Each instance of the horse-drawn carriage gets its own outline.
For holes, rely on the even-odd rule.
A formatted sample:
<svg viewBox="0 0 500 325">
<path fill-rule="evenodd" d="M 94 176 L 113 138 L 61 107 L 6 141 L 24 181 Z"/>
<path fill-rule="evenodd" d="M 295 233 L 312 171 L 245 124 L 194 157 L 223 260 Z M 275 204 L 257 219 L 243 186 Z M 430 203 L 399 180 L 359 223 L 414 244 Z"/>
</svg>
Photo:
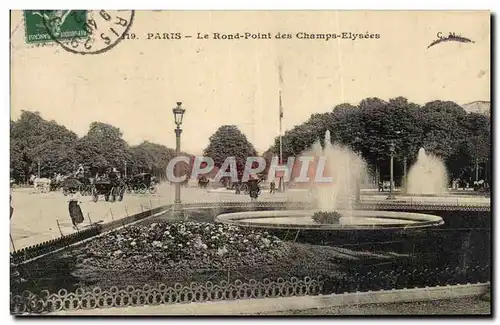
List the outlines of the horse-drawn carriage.
<svg viewBox="0 0 500 325">
<path fill-rule="evenodd" d="M 104 195 L 105 201 L 109 201 L 111 198 L 111 203 L 117 200 L 122 202 L 126 186 L 126 185 L 122 180 L 118 179 L 103 178 L 95 181 L 92 187 L 92 197 L 94 202 L 98 201 L 100 195 Z"/>
<path fill-rule="evenodd" d="M 61 181 L 61 183 L 57 186 L 62 188 L 63 193 L 66 197 L 71 191 L 79 191 L 82 196 L 91 195 L 93 186 L 92 182 L 93 181 L 89 178 L 68 177 Z"/>
<path fill-rule="evenodd" d="M 204 189 L 207 188 L 210 181 L 209 180 L 209 179 L 204 175 L 202 176 L 198 179 L 198 185 L 199 187 Z"/>
<path fill-rule="evenodd" d="M 156 193 L 157 189 L 157 183 L 155 179 L 151 174 L 147 173 L 141 173 L 134 176 L 127 180 L 126 188 L 128 193 L 144 194 L 148 192 L 152 194 Z"/>
<path fill-rule="evenodd" d="M 236 194 L 244 194 L 246 195 L 251 194 L 252 189 L 257 189 L 258 187 L 257 196 L 260 195 L 260 189 L 259 185 L 262 181 L 264 179 L 259 175 L 257 176 L 251 176 L 247 182 L 241 182 L 241 181 L 230 183 L 230 185 L 226 187 L 227 189 L 234 190 Z"/>
<path fill-rule="evenodd" d="M 261 193 L 260 185 L 261 181 L 259 178 L 252 178 L 254 179 L 250 179 L 247 184 L 248 193 L 249 193 L 252 200 L 256 200 Z"/>
</svg>

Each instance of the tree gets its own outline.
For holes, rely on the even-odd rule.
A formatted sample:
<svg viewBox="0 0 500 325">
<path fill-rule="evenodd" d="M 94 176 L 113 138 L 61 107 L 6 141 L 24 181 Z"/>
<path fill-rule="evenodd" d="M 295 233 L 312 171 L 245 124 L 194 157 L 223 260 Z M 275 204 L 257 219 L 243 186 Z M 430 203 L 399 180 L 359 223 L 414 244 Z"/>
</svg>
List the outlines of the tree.
<svg viewBox="0 0 500 325">
<path fill-rule="evenodd" d="M 315 141 L 319 140 L 323 141 L 326 130 L 328 130 L 331 124 L 331 113 L 327 112 L 328 113 L 316 114 L 311 115 L 310 119 L 304 123 L 296 126 L 291 130 L 285 132 L 285 133 L 282 137 L 283 160 L 284 164 L 290 156 L 294 157 L 311 148 Z M 273 151 L 277 154 L 279 154 L 279 137 L 276 136 Z"/>
<path fill-rule="evenodd" d="M 64 162 L 74 157 L 74 147 L 77 139 L 77 135 L 63 126 L 58 124 L 54 121 L 47 121 L 42 118 L 38 112 L 22 111 L 20 118 L 16 121 L 11 121 L 11 166 L 16 179 L 26 181 L 31 173 L 36 173 L 38 163 L 40 163 L 41 171 L 41 176 L 48 177 L 54 172 L 67 172 L 69 164 Z M 56 166 L 60 170 L 53 170 Z"/>
<path fill-rule="evenodd" d="M 361 151 L 362 148 L 359 146 L 361 137 L 363 136 L 365 130 L 362 119 L 361 111 L 359 107 L 345 103 L 336 106 L 333 111 L 331 121 L 328 127 L 329 128 L 332 142 L 340 143 L 352 148 L 357 151 Z"/>
<path fill-rule="evenodd" d="M 165 146 L 147 141 L 145 141 L 140 144 L 131 148 L 131 157 L 132 155 L 131 164 L 131 171 L 135 173 L 148 171 L 155 175 L 159 176 L 163 178 L 165 175 L 166 169 L 170 160 L 175 156 L 175 151 Z"/>
<path fill-rule="evenodd" d="M 64 174 L 73 173 L 78 163 L 89 167 L 93 167 L 101 170 L 107 167 L 115 167 L 123 171 L 126 161 L 129 165 L 128 172 L 150 171 L 158 176 L 164 175 L 168 162 L 174 155 L 174 151 L 166 146 L 155 144 L 147 141 L 135 147 L 130 147 L 122 137 L 120 129 L 112 125 L 99 122 L 91 123 L 88 133 L 80 138 L 73 132 L 53 121 L 45 121 L 38 112 L 23 111 L 19 119 L 10 123 L 10 164 L 11 176 L 18 181 L 26 181 L 31 173 L 37 174 L 38 161 L 40 163 L 41 177 L 49 177 L 55 172 Z"/>
<path fill-rule="evenodd" d="M 262 154 L 262 156 L 266 163 L 265 168 L 262 173 L 263 173 L 265 177 L 267 177 L 272 161 L 272 160 L 276 155 L 276 153 L 274 151 L 274 146 L 273 146 L 269 148 Z"/>
<path fill-rule="evenodd" d="M 453 153 L 448 157 L 446 162 L 450 173 L 453 178 L 460 178 L 465 179 L 474 177 L 476 165 L 481 165 L 484 172 L 488 170 L 488 164 L 491 157 L 491 136 L 490 132 L 491 128 L 489 117 L 478 113 L 468 113 L 463 121 L 462 130 L 465 134 L 462 140 L 456 147 Z M 483 177 L 488 176 L 483 174 Z"/>
<path fill-rule="evenodd" d="M 432 153 L 441 158 L 446 159 L 452 155 L 457 150 L 459 145 L 463 140 L 466 134 L 466 130 L 464 129 L 466 114 L 465 110 L 457 104 L 451 101 L 433 101 L 425 104 L 421 109 L 418 123 L 422 126 L 423 136 L 423 146 L 427 151 Z"/>
<path fill-rule="evenodd" d="M 489 117 L 482 114 L 474 113 L 468 113 L 465 119 L 465 131 L 466 133 L 464 141 L 465 144 L 470 157 L 476 159 L 480 162 L 485 162 L 490 159 L 491 147 L 491 136 L 490 132 L 491 128 Z"/>
<path fill-rule="evenodd" d="M 445 160 L 449 169 L 458 171 L 466 166 L 471 158 L 464 157 L 476 157 L 480 161 L 486 161 L 490 150 L 489 119 L 482 115 L 467 115 L 462 107 L 451 101 L 434 101 L 427 103 L 422 107 L 409 101 L 403 97 L 396 97 L 387 101 L 377 98 L 367 98 L 363 100 L 356 106 L 345 103 L 336 106 L 331 113 L 313 114 L 309 120 L 285 132 L 283 139 L 283 155 L 286 160 L 290 156 L 296 156 L 308 149 L 318 139 L 323 142 L 325 131 L 329 129 L 332 141 L 348 147 L 361 154 L 370 165 L 380 167 L 384 170 L 388 170 L 388 163 L 390 159 L 390 143 L 395 142 L 395 160 L 400 163 L 405 159 L 409 165 L 416 159 L 419 148 L 423 147 L 428 151 Z M 275 138 L 273 153 L 279 153 L 279 138 Z"/>
<path fill-rule="evenodd" d="M 131 156 L 128 144 L 126 142 L 122 137 L 122 133 L 119 128 L 112 125 L 100 122 L 91 122 L 88 133 L 79 141 L 77 147 L 80 161 L 89 167 L 95 167 L 102 169 L 109 167 L 121 168 L 124 164 L 125 161 L 131 160 Z"/>
<path fill-rule="evenodd" d="M 204 151 L 204 155 L 213 159 L 214 161 L 214 165 L 220 169 L 227 157 L 234 157 L 236 160 L 236 164 L 239 178 L 241 179 L 244 169 L 247 157 L 256 156 L 257 153 L 253 145 L 249 142 L 244 134 L 234 125 L 222 125 L 209 139 L 209 144 Z"/>
</svg>

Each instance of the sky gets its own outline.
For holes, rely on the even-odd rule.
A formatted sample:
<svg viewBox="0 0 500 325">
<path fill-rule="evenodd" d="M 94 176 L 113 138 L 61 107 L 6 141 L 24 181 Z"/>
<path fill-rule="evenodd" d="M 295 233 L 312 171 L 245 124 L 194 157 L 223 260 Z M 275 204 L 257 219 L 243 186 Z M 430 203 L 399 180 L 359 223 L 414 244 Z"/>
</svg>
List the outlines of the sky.
<svg viewBox="0 0 500 325">
<path fill-rule="evenodd" d="M 135 145 L 147 140 L 175 148 L 175 139 L 172 109 L 179 100 L 186 110 L 182 129 L 182 150 L 199 155 L 208 144 L 208 139 L 222 124 L 236 124 L 260 152 L 267 150 L 279 133 L 279 91 L 281 91 L 284 114 L 283 126 L 285 130 L 307 120 L 311 114 L 331 111 L 336 105 L 346 102 L 354 104 L 367 97 L 391 98 L 401 96 L 420 104 L 433 100 L 452 100 L 460 104 L 481 100 L 490 101 L 490 17 L 488 12 L 456 12 L 312 11 L 228 12 L 137 11 L 130 31 L 138 37 L 133 40 L 124 40 L 108 51 L 97 55 L 81 55 L 70 53 L 56 44 L 41 46 L 26 44 L 22 11 L 12 11 L 11 28 L 11 119 L 18 118 L 22 110 L 39 111 L 43 118 L 56 121 L 83 136 L 92 121 L 100 121 L 118 126 L 129 144 Z M 197 34 L 248 32 L 255 33 L 290 33 L 293 39 L 264 39 L 234 40 L 196 39 Z M 294 37 L 299 33 L 340 33 L 345 32 L 379 34 L 379 39 L 347 40 L 307 40 Z M 452 31 L 470 39 L 475 43 L 444 42 L 428 49 L 428 45 L 437 38 L 438 31 L 445 35 Z M 179 40 L 147 39 L 148 33 L 176 33 L 193 36 Z M 281 64 L 282 83 L 277 75 Z"/>
</svg>

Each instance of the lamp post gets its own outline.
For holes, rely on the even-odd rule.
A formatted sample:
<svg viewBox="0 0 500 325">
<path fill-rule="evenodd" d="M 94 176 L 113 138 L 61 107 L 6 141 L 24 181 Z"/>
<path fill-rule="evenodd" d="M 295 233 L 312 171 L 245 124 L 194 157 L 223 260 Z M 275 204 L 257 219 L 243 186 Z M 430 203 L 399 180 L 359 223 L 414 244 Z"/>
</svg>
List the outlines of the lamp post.
<svg viewBox="0 0 500 325">
<path fill-rule="evenodd" d="M 361 187 L 361 182 L 360 175 L 357 175 L 356 182 L 356 190 L 355 201 L 358 205 L 360 203 Z M 362 140 L 360 137 L 361 133 L 360 132 L 356 132 L 356 136 L 354 140 L 354 146 L 353 150 L 356 152 L 357 152 L 356 148 L 357 144 L 361 142 Z"/>
<path fill-rule="evenodd" d="M 403 190 L 405 194 L 407 190 L 407 156 L 405 155 L 403 159 L 403 181 L 404 183 Z"/>
<path fill-rule="evenodd" d="M 391 141 L 390 148 L 390 189 L 389 196 L 386 198 L 389 200 L 395 199 L 395 197 L 393 194 L 393 184 L 394 180 L 393 169 L 393 163 L 394 159 L 395 145 L 394 141 Z"/>
<path fill-rule="evenodd" d="M 479 180 L 479 163 L 478 158 L 475 158 L 475 181 L 478 182 Z"/>
<path fill-rule="evenodd" d="M 180 138 L 182 131 L 180 127 L 182 123 L 184 112 L 185 114 L 185 109 L 181 107 L 182 102 L 176 102 L 177 106 L 172 110 L 174 115 L 174 119 L 176 126 L 175 132 L 176 136 L 176 156 L 180 156 Z M 176 205 L 181 203 L 180 194 L 181 196 L 181 190 L 180 186 L 181 186 L 180 182 L 175 182 L 175 200 L 174 202 Z M 178 170 L 179 172 L 178 164 L 175 165 L 176 176 L 179 176 Z"/>
</svg>

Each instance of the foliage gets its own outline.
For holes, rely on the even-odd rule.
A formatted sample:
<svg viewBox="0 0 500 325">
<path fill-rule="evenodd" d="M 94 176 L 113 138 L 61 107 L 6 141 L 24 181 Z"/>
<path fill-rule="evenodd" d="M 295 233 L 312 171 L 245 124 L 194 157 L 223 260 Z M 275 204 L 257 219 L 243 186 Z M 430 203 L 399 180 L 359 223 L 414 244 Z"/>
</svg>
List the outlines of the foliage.
<svg viewBox="0 0 500 325">
<path fill-rule="evenodd" d="M 421 108 L 420 112 L 419 121 L 422 126 L 423 132 L 423 147 L 429 152 L 444 159 L 446 159 L 454 153 L 459 145 L 464 139 L 466 132 L 463 126 L 467 115 L 464 109 L 455 103 L 450 101 L 434 101 L 426 104 Z"/>
<path fill-rule="evenodd" d="M 312 217 L 312 218 L 316 223 L 321 224 L 339 224 L 340 219 L 342 216 L 339 212 L 335 211 L 328 212 L 322 211 L 318 211 L 320 212 L 315 212 Z"/>
<path fill-rule="evenodd" d="M 490 117 L 474 113 L 466 113 L 462 107 L 451 101 L 432 101 L 420 106 L 400 96 L 387 101 L 376 98 L 365 98 L 357 106 L 345 103 L 338 105 L 330 112 L 311 115 L 309 120 L 285 132 L 282 139 L 284 160 L 291 156 L 297 156 L 310 148 L 316 140 L 324 146 L 324 135 L 326 130 L 330 131 L 331 141 L 339 143 L 360 153 L 370 166 L 387 166 L 390 159 L 390 145 L 392 141 L 395 146 L 395 162 L 401 164 L 405 158 L 409 167 L 416 159 L 419 148 L 423 147 L 429 152 L 443 159 L 452 177 L 464 176 L 464 170 L 471 169 L 476 159 L 484 164 L 489 160 L 491 148 Z M 277 137 L 272 148 L 272 154 L 279 154 L 279 138 Z M 395 171 L 395 178 L 401 177 L 402 167 Z"/>
<path fill-rule="evenodd" d="M 11 155 L 10 160 L 13 176 L 19 180 L 26 180 L 30 173 L 36 173 L 38 164 L 40 164 L 42 175 L 46 177 L 56 170 L 52 168 L 60 168 L 61 172 L 68 172 L 74 161 L 75 153 L 72 149 L 75 145 L 78 135 L 53 121 L 47 121 L 42 118 L 38 112 L 33 112 L 23 111 L 18 121 L 15 122 L 11 121 Z"/>
<path fill-rule="evenodd" d="M 249 142 L 244 134 L 234 125 L 222 125 L 209 139 L 209 144 L 204 151 L 204 155 L 213 159 L 216 167 L 220 169 L 227 157 L 234 157 L 236 161 L 236 165 L 239 179 L 241 179 L 244 169 L 247 157 L 256 156 L 257 153 L 253 145 Z M 229 168 L 224 171 L 229 171 Z"/>
<path fill-rule="evenodd" d="M 146 171 L 150 171 L 154 174 L 159 175 L 163 175 L 167 167 L 168 163 L 175 155 L 175 150 L 166 147 L 166 146 L 146 141 L 144 142 L 131 148 L 131 156 L 132 156 L 129 173 L 134 174 Z"/>
<path fill-rule="evenodd" d="M 53 121 L 44 120 L 38 112 L 23 111 L 19 119 L 10 123 L 10 167 L 11 177 L 20 182 L 26 182 L 31 174 L 37 174 L 39 163 L 41 177 L 49 177 L 54 173 L 60 173 L 66 175 L 75 172 L 77 166 L 81 164 L 94 170 L 114 167 L 124 172 L 126 163 L 128 175 L 144 172 L 149 172 L 159 176 L 164 176 L 169 161 L 175 154 L 174 150 L 162 145 L 146 141 L 136 146 L 131 146 L 123 139 L 121 130 L 113 125 L 100 122 L 94 122 L 90 124 L 87 134 L 80 138 L 73 132 Z"/>
</svg>

